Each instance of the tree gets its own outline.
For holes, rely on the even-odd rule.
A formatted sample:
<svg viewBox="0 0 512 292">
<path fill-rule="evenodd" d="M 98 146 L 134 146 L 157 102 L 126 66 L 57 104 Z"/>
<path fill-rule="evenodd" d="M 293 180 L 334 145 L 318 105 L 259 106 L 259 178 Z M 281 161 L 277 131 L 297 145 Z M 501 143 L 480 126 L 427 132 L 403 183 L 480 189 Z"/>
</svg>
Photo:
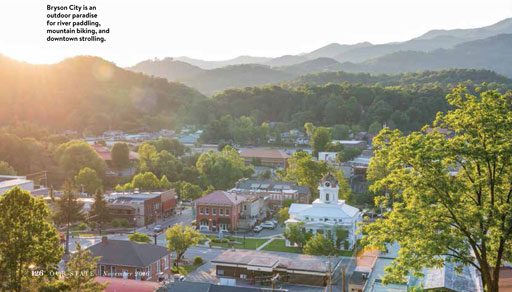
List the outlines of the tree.
<svg viewBox="0 0 512 292">
<path fill-rule="evenodd" d="M 304 222 L 299 222 L 295 223 L 288 223 L 283 234 L 285 238 L 291 242 L 292 243 L 297 244 L 298 247 L 302 249 L 306 243 L 311 237 L 311 233 L 305 231 Z"/>
<path fill-rule="evenodd" d="M 310 238 L 306 243 L 303 249 L 305 254 L 314 255 L 321 255 L 325 256 L 334 255 L 338 252 L 332 240 L 320 233 L 317 234 Z"/>
<path fill-rule="evenodd" d="M 368 131 L 371 134 L 377 134 L 382 128 L 382 124 L 377 121 L 375 121 L 369 126 Z"/>
<path fill-rule="evenodd" d="M 118 142 L 113 145 L 113 146 L 111 150 L 112 162 L 113 166 L 118 169 L 123 169 L 129 166 L 130 160 L 129 161 L 129 156 L 130 150 L 128 144 L 122 142 Z"/>
<path fill-rule="evenodd" d="M 83 167 L 88 167 L 96 171 L 96 172 L 101 178 L 105 171 L 106 166 L 105 163 L 92 147 L 87 142 L 74 140 L 60 145 L 55 152 L 55 157 L 60 166 L 65 172 L 70 179 L 77 174 Z"/>
<path fill-rule="evenodd" d="M 278 174 L 282 180 L 293 181 L 300 185 L 309 187 L 313 198 L 318 197 L 318 191 L 317 189 L 320 179 L 330 170 L 325 162 L 318 162 L 313 160 L 311 155 L 303 151 L 299 151 L 294 153 L 288 162 L 289 165 L 285 172 L 279 172 Z"/>
<path fill-rule="evenodd" d="M 280 224 L 284 224 L 285 221 L 289 219 L 289 207 L 284 207 L 279 209 L 277 214 L 278 220 L 277 220 Z"/>
<path fill-rule="evenodd" d="M 180 190 L 180 195 L 182 200 L 194 200 L 200 198 L 203 192 L 201 188 L 198 186 L 187 182 L 183 182 L 181 185 Z"/>
<path fill-rule="evenodd" d="M 350 132 L 350 127 L 346 125 L 340 124 L 336 125 L 332 128 L 332 133 L 333 139 L 340 140 L 345 140 L 349 138 Z"/>
<path fill-rule="evenodd" d="M 156 176 L 156 175 L 150 172 L 146 172 L 144 173 L 140 173 L 134 176 L 132 180 L 131 186 L 134 188 L 139 188 L 137 189 L 148 191 L 152 191 L 160 189 L 160 182 Z"/>
<path fill-rule="evenodd" d="M 510 92 L 504 95 L 494 91 L 485 91 L 476 96 L 468 93 L 466 89 L 459 87 L 446 97 L 453 109 L 444 114 L 438 114 L 432 126 L 423 128 L 422 132 L 414 132 L 405 137 L 397 130 L 384 129 L 374 140 L 375 157 L 371 161 L 369 170 L 374 181 L 370 189 L 383 195 L 376 202 L 392 206 L 392 210 L 385 214 L 385 218 L 378 220 L 364 229 L 368 234 L 362 243 L 384 249 L 386 244 L 397 242 L 401 248 L 399 255 L 390 267 L 384 279 L 386 282 L 403 280 L 407 273 L 417 273 L 425 267 L 437 267 L 451 261 L 459 265 L 472 265 L 478 270 L 485 291 L 498 291 L 499 268 L 512 248 L 512 188 L 511 184 L 512 170 L 512 144 L 510 140 L 512 133 L 512 105 L 510 101 Z"/>
<path fill-rule="evenodd" d="M 348 238 L 349 232 L 347 229 L 339 226 L 335 229 L 336 239 L 336 247 L 340 248 L 342 243 Z"/>
<path fill-rule="evenodd" d="M 197 244 L 202 237 L 201 233 L 190 226 L 185 226 L 181 224 L 177 224 L 166 230 L 167 248 L 172 252 L 176 252 L 176 261 L 177 267 L 184 254 L 189 247 Z"/>
<path fill-rule="evenodd" d="M 66 180 L 64 187 L 64 192 L 61 198 L 57 202 L 57 211 L 55 217 L 57 223 L 66 225 L 66 238 L 65 253 L 68 254 L 69 252 L 69 239 L 70 225 L 73 223 L 83 219 L 83 207 L 84 203 L 80 202 L 77 195 L 70 182 Z"/>
<path fill-rule="evenodd" d="M 170 189 L 171 188 L 171 184 L 165 175 L 163 175 L 160 180 L 159 185 L 161 189 L 166 190 Z"/>
<path fill-rule="evenodd" d="M 75 177 L 75 184 L 79 187 L 83 187 L 83 190 L 89 195 L 93 194 L 94 193 L 98 190 L 102 188 L 102 183 L 101 179 L 97 175 L 96 171 L 88 167 L 83 167 L 80 171 Z"/>
<path fill-rule="evenodd" d="M 66 266 L 66 273 L 65 282 L 70 290 L 67 291 L 80 292 L 97 292 L 104 291 L 106 284 L 99 283 L 95 281 L 97 268 L 97 263 L 100 257 L 93 257 L 90 251 L 82 249 L 78 242 L 76 245 L 76 250 L 71 257 Z M 98 276 L 104 276 L 103 274 Z"/>
<path fill-rule="evenodd" d="M 101 236 L 101 231 L 104 223 L 106 223 L 110 221 L 110 215 L 109 211 L 107 207 L 107 202 L 105 201 L 103 193 L 98 189 L 95 194 L 94 201 L 94 202 L 91 207 L 90 215 L 90 219 L 94 222 L 97 222 L 99 226 L 99 232 Z"/>
<path fill-rule="evenodd" d="M 0 175 L 16 175 L 16 171 L 6 162 L 4 161 L 0 161 Z"/>
<path fill-rule="evenodd" d="M 246 166 L 244 161 L 236 150 L 232 146 L 227 146 L 220 152 L 211 151 L 211 150 L 202 154 L 197 161 L 196 166 L 199 172 L 205 181 L 205 185 L 211 185 L 218 189 L 227 189 L 232 187 L 240 178 L 249 176 L 253 172 L 251 167 Z"/>
<path fill-rule="evenodd" d="M 323 127 L 319 127 L 314 129 L 313 135 L 311 136 L 310 143 L 311 146 L 313 151 L 313 155 L 316 157 L 317 156 L 319 152 L 324 151 L 327 149 L 332 140 L 331 133 L 330 129 Z"/>
<path fill-rule="evenodd" d="M 0 197 L 0 290 L 13 291 L 29 290 L 29 283 L 32 278 L 31 269 L 46 271 L 43 277 L 48 277 L 51 272 L 55 272 L 62 255 L 62 249 L 59 245 L 59 237 L 56 229 L 48 219 L 50 212 L 43 200 L 31 196 L 28 192 L 15 187 Z"/>
<path fill-rule="evenodd" d="M 132 234 L 128 235 L 129 240 L 134 242 L 141 243 L 151 243 L 152 240 L 151 239 L 147 234 L 135 232 Z"/>
<path fill-rule="evenodd" d="M 312 122 L 308 122 L 304 124 L 304 128 L 306 132 L 306 134 L 310 137 L 312 137 L 313 133 L 314 133 L 315 127 Z"/>
</svg>

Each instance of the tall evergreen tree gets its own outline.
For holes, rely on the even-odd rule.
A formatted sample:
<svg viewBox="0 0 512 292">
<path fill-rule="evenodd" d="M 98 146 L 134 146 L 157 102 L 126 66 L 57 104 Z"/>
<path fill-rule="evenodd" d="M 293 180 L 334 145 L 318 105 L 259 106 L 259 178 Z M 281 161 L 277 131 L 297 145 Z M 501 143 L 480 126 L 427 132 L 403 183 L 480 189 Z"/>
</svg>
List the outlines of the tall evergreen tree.
<svg viewBox="0 0 512 292">
<path fill-rule="evenodd" d="M 99 227 L 99 231 L 100 235 L 102 230 L 103 224 L 109 222 L 110 218 L 110 216 L 109 211 L 107 207 L 107 203 L 101 190 L 97 190 L 94 197 L 94 202 L 91 207 L 90 216 L 90 220 L 97 223 Z"/>
<path fill-rule="evenodd" d="M 83 203 L 79 201 L 75 190 L 74 189 L 72 184 L 67 180 L 64 185 L 64 192 L 61 198 L 57 202 L 57 211 L 55 215 L 55 219 L 57 223 L 66 225 L 66 238 L 65 253 L 69 255 L 69 242 L 70 228 L 71 224 L 80 220 L 84 219 L 83 210 Z"/>
</svg>

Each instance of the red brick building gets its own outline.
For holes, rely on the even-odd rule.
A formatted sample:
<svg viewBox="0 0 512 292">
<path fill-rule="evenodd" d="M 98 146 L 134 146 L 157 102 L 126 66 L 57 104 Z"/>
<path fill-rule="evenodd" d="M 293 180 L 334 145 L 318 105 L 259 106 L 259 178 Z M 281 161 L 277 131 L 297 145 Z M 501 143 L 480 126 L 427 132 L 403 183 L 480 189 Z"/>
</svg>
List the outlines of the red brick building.
<svg viewBox="0 0 512 292">
<path fill-rule="evenodd" d="M 216 231 L 220 230 L 235 231 L 238 227 L 242 203 L 245 199 L 245 197 L 234 194 L 228 193 L 224 191 L 215 191 L 194 201 L 196 220 L 200 230 Z"/>
</svg>

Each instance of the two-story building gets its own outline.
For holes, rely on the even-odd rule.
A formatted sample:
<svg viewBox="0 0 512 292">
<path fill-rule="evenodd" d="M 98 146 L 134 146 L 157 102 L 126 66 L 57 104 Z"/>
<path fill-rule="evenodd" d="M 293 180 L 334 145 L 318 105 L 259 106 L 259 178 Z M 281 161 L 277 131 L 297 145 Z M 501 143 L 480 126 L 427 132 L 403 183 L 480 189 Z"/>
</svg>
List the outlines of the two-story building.
<svg viewBox="0 0 512 292">
<path fill-rule="evenodd" d="M 176 194 L 174 190 L 169 190 L 164 192 L 123 193 L 112 193 L 106 196 L 105 197 L 110 214 L 112 218 L 126 219 L 131 225 L 142 226 L 149 224 L 170 216 L 175 213 L 176 204 L 177 204 Z"/>
<path fill-rule="evenodd" d="M 97 276 L 103 277 L 158 281 L 169 278 L 171 271 L 171 256 L 169 251 L 165 247 L 157 245 L 138 243 L 126 240 L 116 240 L 108 239 L 104 235 L 101 242 L 87 248 L 91 253 L 93 257 L 100 257 L 97 266 Z"/>
<path fill-rule="evenodd" d="M 215 191 L 194 201 L 194 205 L 197 224 L 201 230 L 217 231 L 220 230 L 233 231 L 237 229 L 240 218 L 242 204 L 246 199 L 246 197 L 223 191 Z"/>
<path fill-rule="evenodd" d="M 291 201 L 295 203 L 301 203 L 305 204 L 309 203 L 311 193 L 308 187 L 304 186 L 300 186 L 294 182 L 289 182 L 269 180 L 241 179 L 236 183 L 235 187 L 228 192 L 240 194 L 248 194 L 258 196 L 264 199 L 270 209 L 277 209 L 281 207 L 284 201 Z"/>
<path fill-rule="evenodd" d="M 285 222 L 287 225 L 302 222 L 304 223 L 305 231 L 313 233 L 322 233 L 331 238 L 336 242 L 337 240 L 336 236 L 338 227 L 347 230 L 348 234 L 346 240 L 348 244 L 347 248 L 352 248 L 360 236 L 357 233 L 358 223 L 362 221 L 362 214 L 359 209 L 349 205 L 343 200 L 338 200 L 339 185 L 335 177 L 329 173 L 320 181 L 318 189 L 320 196 L 311 204 L 298 204 L 294 203 L 290 205 L 289 212 L 290 218 Z"/>
</svg>

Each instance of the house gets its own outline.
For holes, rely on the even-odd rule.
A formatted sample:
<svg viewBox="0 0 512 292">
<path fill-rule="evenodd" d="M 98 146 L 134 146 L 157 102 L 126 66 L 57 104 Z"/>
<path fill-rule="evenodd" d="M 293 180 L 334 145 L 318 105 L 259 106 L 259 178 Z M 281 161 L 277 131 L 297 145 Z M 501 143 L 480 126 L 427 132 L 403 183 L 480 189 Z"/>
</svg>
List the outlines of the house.
<svg viewBox="0 0 512 292">
<path fill-rule="evenodd" d="M 194 201 L 194 205 L 196 221 L 199 225 L 200 230 L 207 230 L 214 231 L 221 230 L 232 231 L 237 230 L 242 208 L 242 204 L 246 199 L 246 197 L 223 191 L 215 191 Z"/>
<path fill-rule="evenodd" d="M 110 212 L 111 217 L 121 219 L 125 219 L 132 224 L 136 226 L 143 226 L 154 222 L 161 219 L 166 218 L 174 214 L 177 202 L 175 191 L 173 189 L 163 192 L 124 193 L 112 193 L 106 196 L 107 206 Z"/>
<path fill-rule="evenodd" d="M 265 203 L 265 199 L 259 196 L 254 195 L 240 194 L 242 196 L 246 199 L 242 202 L 242 206 L 240 212 L 240 218 L 238 224 L 238 229 L 251 229 L 255 226 L 258 221 L 262 221 L 267 215 L 267 211 L 268 209 Z"/>
<path fill-rule="evenodd" d="M 119 278 L 138 280 L 142 280 L 157 281 L 168 278 L 171 273 L 171 256 L 169 251 L 164 247 L 158 245 L 137 243 L 125 240 L 116 240 L 108 239 L 105 235 L 100 242 L 87 248 L 91 253 L 93 257 L 100 257 L 97 266 L 97 275 L 102 277 Z"/>
<path fill-rule="evenodd" d="M 304 186 L 300 186 L 294 182 L 288 182 L 269 180 L 241 179 L 236 183 L 235 188 L 231 189 L 229 192 L 240 194 L 247 194 L 256 195 L 262 197 L 271 209 L 277 209 L 281 207 L 284 201 L 290 200 L 297 203 L 309 203 L 311 193 L 308 187 Z"/>
<path fill-rule="evenodd" d="M 240 150 L 240 155 L 244 160 L 246 164 L 252 164 L 256 166 L 265 166 L 275 168 L 281 168 L 286 169 L 288 160 L 291 156 L 282 150 L 276 149 L 253 148 L 249 148 Z"/>
<path fill-rule="evenodd" d="M 130 166 L 124 169 L 117 169 L 113 164 L 112 154 L 109 148 L 98 143 L 94 143 L 92 146 L 96 152 L 105 162 L 108 168 L 106 175 L 109 176 L 113 176 L 124 177 L 131 176 L 135 174 L 136 169 L 135 165 L 139 158 L 138 153 L 133 151 L 129 151 L 129 156 Z"/>
<path fill-rule="evenodd" d="M 250 250 L 226 250 L 210 262 L 214 266 L 217 277 L 221 278 L 233 278 L 245 284 L 257 284 L 261 285 L 270 284 L 272 278 L 278 278 L 281 283 L 295 284 L 317 286 L 327 286 L 330 272 L 331 276 L 334 280 L 339 277 L 341 268 L 341 258 L 331 258 L 298 254 L 291 254 L 286 256 L 282 256 L 275 253 Z"/>
<path fill-rule="evenodd" d="M 328 173 L 321 180 L 318 188 L 320 196 L 311 204 L 302 204 L 292 203 L 289 209 L 289 214 L 290 218 L 285 222 L 287 225 L 299 222 L 303 222 L 307 232 L 316 233 L 322 233 L 330 237 L 336 242 L 337 240 L 336 236 L 338 227 L 348 230 L 348 235 L 343 246 L 348 245 L 347 248 L 352 248 L 356 242 L 360 235 L 356 234 L 358 223 L 362 221 L 362 214 L 359 209 L 349 205 L 343 200 L 338 200 L 338 195 L 339 187 L 338 182 L 332 174 Z"/>
<path fill-rule="evenodd" d="M 337 162 L 337 152 L 319 152 L 318 155 L 318 161 L 324 161 L 328 163 L 333 164 Z"/>
<path fill-rule="evenodd" d="M 128 279 L 119 278 L 103 277 L 96 277 L 95 281 L 99 283 L 105 284 L 107 285 L 104 292 L 118 292 L 122 291 L 125 292 L 153 292 L 157 290 L 163 286 L 159 283 L 150 281 L 143 281 Z"/>
<path fill-rule="evenodd" d="M 14 187 L 18 187 L 23 190 L 28 191 L 33 195 L 38 196 L 43 196 L 48 195 L 48 189 L 43 187 L 36 187 L 33 180 L 29 180 L 24 176 L 16 176 L 0 175 L 0 195 L 5 193 Z"/>
</svg>

